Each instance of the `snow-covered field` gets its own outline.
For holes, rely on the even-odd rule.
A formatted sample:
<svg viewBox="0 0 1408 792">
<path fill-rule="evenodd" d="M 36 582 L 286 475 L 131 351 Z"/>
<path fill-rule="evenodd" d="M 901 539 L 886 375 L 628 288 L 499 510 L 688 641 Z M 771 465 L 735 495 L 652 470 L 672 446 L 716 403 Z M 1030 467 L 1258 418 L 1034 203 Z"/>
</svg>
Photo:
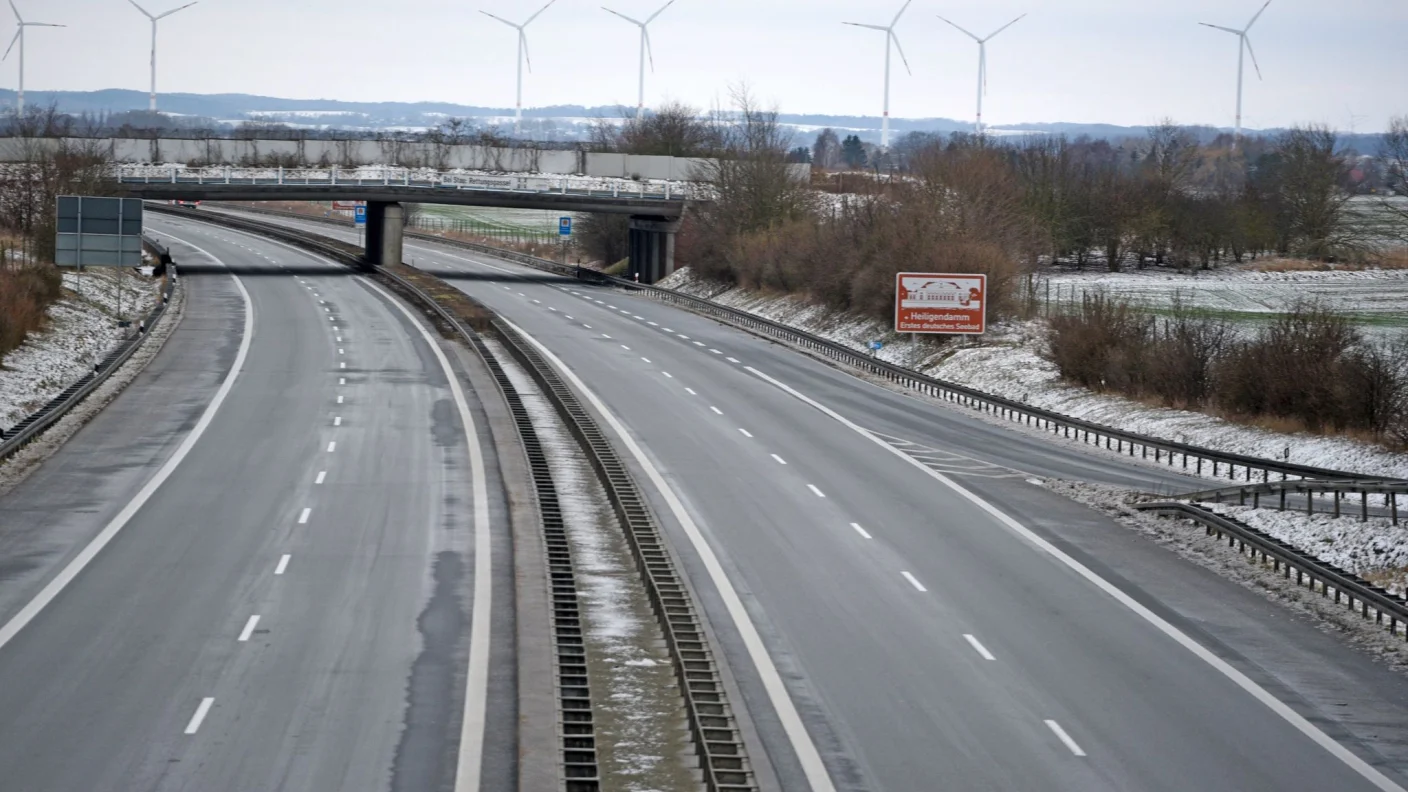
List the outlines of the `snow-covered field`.
<svg viewBox="0 0 1408 792">
<path fill-rule="evenodd" d="M 837 314 L 794 296 L 764 294 L 702 282 L 683 269 L 659 284 L 772 319 L 860 350 L 873 340 L 887 344 L 876 357 L 922 371 L 935 377 L 1075 417 L 1127 430 L 1222 451 L 1285 460 L 1288 447 L 1290 462 L 1385 477 L 1408 478 L 1408 454 L 1389 452 L 1375 445 L 1342 438 L 1280 433 L 1241 425 L 1200 413 L 1161 408 L 1060 383 L 1055 366 L 1042 355 L 1043 335 L 1041 322 L 1026 322 L 1000 326 L 979 342 L 966 342 L 942 348 L 896 336 L 887 323 Z"/>
<path fill-rule="evenodd" d="M 1037 281 L 1037 298 L 1054 302 L 1078 301 L 1082 295 L 1101 292 L 1126 298 L 1153 309 L 1169 309 L 1175 300 L 1209 314 L 1236 320 L 1254 321 L 1284 312 L 1299 301 L 1312 300 L 1331 309 L 1354 316 L 1360 325 L 1373 328 L 1381 334 L 1408 329 L 1408 270 L 1312 271 L 1259 272 L 1248 267 L 1228 267 L 1185 274 L 1163 268 L 1115 273 L 1096 271 L 1053 271 Z"/>
<path fill-rule="evenodd" d="M 64 275 L 65 297 L 48 309 L 49 324 L 44 330 L 29 337 L 23 345 L 0 361 L 0 428 L 7 429 L 44 404 L 85 373 L 134 328 L 119 328 L 117 319 L 120 294 L 123 316 L 135 321 L 149 313 L 159 298 L 159 283 L 148 277 L 138 277 L 125 270 L 92 269 L 79 276 L 69 273 Z"/>
</svg>

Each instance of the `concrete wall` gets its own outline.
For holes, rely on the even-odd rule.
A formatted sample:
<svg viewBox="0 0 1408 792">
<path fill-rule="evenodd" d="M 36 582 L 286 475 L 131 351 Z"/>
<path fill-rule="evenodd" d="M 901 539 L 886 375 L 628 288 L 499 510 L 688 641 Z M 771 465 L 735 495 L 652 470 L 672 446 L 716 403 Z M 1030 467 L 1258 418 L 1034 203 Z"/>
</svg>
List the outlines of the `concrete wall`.
<svg viewBox="0 0 1408 792">
<path fill-rule="evenodd" d="M 571 174 L 607 178 L 689 181 L 708 160 L 666 157 L 500 148 L 465 145 L 450 146 L 392 141 L 169 139 L 118 139 L 102 140 L 72 139 L 67 142 L 77 147 L 98 145 L 108 150 L 115 161 L 128 164 L 157 164 L 315 167 L 381 165 L 519 173 Z M 52 150 L 58 145 L 56 140 L 0 138 L 0 162 L 23 161 L 32 149 Z M 803 178 L 810 174 L 810 165 L 795 166 Z"/>
</svg>

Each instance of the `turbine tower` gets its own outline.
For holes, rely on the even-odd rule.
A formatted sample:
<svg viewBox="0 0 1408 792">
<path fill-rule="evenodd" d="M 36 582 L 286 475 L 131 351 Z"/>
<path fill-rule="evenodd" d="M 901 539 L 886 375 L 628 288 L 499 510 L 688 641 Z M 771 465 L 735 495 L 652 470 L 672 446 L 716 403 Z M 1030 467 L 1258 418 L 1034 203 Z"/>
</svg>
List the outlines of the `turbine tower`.
<svg viewBox="0 0 1408 792">
<path fill-rule="evenodd" d="M 898 38 L 894 31 L 898 22 L 913 0 L 906 0 L 905 4 L 896 15 L 889 26 L 885 26 L 848 22 L 843 24 L 883 31 L 886 35 L 884 102 L 884 113 L 882 123 L 881 145 L 882 149 L 888 149 L 890 137 L 890 86 L 891 64 L 891 43 L 898 50 L 907 71 L 912 75 L 908 62 Z"/>
<path fill-rule="evenodd" d="M 983 99 L 986 92 L 987 79 L 986 64 L 986 43 L 1027 15 L 1023 14 L 984 38 L 980 38 L 949 20 L 941 16 L 939 18 L 966 35 L 974 39 L 979 44 L 979 56 L 977 102 L 977 112 L 975 129 L 977 134 L 981 135 L 983 131 Z"/>
<path fill-rule="evenodd" d="M 514 131 L 515 137 L 521 133 L 521 125 L 523 106 L 523 87 L 524 65 L 526 60 L 528 69 L 531 73 L 531 58 L 529 54 L 525 28 L 558 0 L 549 0 L 549 2 L 520 25 L 511 22 L 486 11 L 480 12 L 513 28 L 518 31 L 517 90 L 517 100 Z"/>
<path fill-rule="evenodd" d="M 602 8 L 610 13 L 638 26 L 641 31 L 640 62 L 639 93 L 637 115 L 637 119 L 643 118 L 645 85 L 645 66 L 648 55 L 650 61 L 651 71 L 654 72 L 653 53 L 648 32 L 648 25 L 658 17 L 676 1 L 670 0 L 668 2 L 643 22 L 637 20 L 603 6 Z"/>
<path fill-rule="evenodd" d="M 1233 144 L 1234 151 L 1241 137 L 1242 129 L 1243 77 L 1245 55 L 1250 53 L 1259 81 L 1262 77 L 1249 37 L 1248 32 L 1273 0 L 1266 0 L 1266 2 L 1243 29 L 1239 30 L 1207 23 L 1199 24 L 1236 35 L 1239 39 L 1239 51 L 1237 85 L 1236 126 Z"/>
<path fill-rule="evenodd" d="M 24 38 L 25 28 L 33 26 L 58 27 L 66 27 L 62 25 L 49 23 L 25 22 L 22 18 L 12 0 L 10 0 L 10 5 L 15 15 L 17 22 L 17 32 L 5 54 L 0 60 L 5 60 L 18 42 L 19 48 L 19 62 L 17 104 L 17 117 L 23 117 L 24 107 L 24 63 L 25 49 Z"/>
<path fill-rule="evenodd" d="M 156 76 L 156 57 L 157 23 L 162 19 L 196 4 L 199 0 L 194 1 L 159 15 L 154 16 L 147 11 L 134 0 L 128 0 L 129 2 L 151 20 L 152 29 L 151 64 L 150 112 L 156 113 L 157 109 Z"/>
</svg>

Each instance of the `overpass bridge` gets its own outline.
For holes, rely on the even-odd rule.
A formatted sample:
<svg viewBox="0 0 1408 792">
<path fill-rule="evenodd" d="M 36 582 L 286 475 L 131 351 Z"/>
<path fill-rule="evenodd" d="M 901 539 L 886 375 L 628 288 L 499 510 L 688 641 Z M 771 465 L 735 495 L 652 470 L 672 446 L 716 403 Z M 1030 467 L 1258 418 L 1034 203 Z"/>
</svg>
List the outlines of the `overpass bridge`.
<svg viewBox="0 0 1408 792">
<path fill-rule="evenodd" d="M 122 196 L 154 200 L 225 201 L 363 201 L 367 202 L 366 257 L 371 266 L 402 261 L 404 213 L 402 203 L 422 203 L 569 212 L 623 214 L 631 217 L 629 246 L 631 275 L 651 284 L 674 272 L 675 236 L 688 203 L 705 197 L 700 186 L 677 182 L 649 182 L 596 177 L 463 173 L 411 168 L 259 168 L 122 165 L 116 170 Z"/>
</svg>

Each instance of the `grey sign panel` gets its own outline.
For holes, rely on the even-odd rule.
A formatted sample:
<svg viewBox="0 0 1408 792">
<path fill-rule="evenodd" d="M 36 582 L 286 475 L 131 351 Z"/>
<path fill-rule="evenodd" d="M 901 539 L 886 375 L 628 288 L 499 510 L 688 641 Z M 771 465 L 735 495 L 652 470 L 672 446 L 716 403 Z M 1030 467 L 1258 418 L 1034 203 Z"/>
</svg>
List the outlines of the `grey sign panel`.
<svg viewBox="0 0 1408 792">
<path fill-rule="evenodd" d="M 141 265 L 142 200 L 136 199 L 59 196 L 57 203 L 56 263 L 61 266 L 111 266 L 134 267 Z"/>
</svg>

